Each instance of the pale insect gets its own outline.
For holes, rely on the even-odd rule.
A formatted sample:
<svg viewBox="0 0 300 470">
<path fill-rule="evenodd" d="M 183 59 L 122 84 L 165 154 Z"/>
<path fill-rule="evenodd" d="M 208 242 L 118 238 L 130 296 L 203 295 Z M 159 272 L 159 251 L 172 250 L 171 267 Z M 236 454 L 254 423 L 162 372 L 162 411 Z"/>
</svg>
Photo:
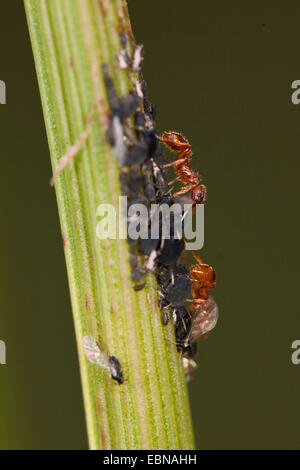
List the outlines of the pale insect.
<svg viewBox="0 0 300 470">
<path fill-rule="evenodd" d="M 187 382 L 188 382 L 193 378 L 194 372 L 197 367 L 197 365 L 195 361 L 193 359 L 184 357 L 182 358 L 184 370 L 186 377 Z"/>
<path fill-rule="evenodd" d="M 118 359 L 114 356 L 107 357 L 109 356 L 103 350 L 95 338 L 90 336 L 85 336 L 83 339 L 83 345 L 85 353 L 89 361 L 101 367 L 105 370 L 110 373 L 112 379 L 117 381 L 119 385 L 123 383 L 124 379 L 122 369 Z"/>
</svg>

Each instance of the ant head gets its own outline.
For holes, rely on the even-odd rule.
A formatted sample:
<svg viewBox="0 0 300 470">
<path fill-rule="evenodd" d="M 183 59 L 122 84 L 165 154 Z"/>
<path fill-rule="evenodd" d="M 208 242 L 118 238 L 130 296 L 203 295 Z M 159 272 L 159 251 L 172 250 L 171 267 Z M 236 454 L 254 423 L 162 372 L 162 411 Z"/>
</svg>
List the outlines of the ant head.
<svg viewBox="0 0 300 470">
<path fill-rule="evenodd" d="M 203 185 L 199 185 L 192 189 L 192 198 L 195 202 L 196 204 L 200 204 L 204 202 L 206 198 L 206 187 Z"/>
<path fill-rule="evenodd" d="M 175 151 L 181 151 L 181 150 L 189 145 L 188 141 L 179 133 L 171 131 L 169 132 L 164 132 L 162 136 L 159 140 L 169 147 L 171 149 Z"/>
</svg>

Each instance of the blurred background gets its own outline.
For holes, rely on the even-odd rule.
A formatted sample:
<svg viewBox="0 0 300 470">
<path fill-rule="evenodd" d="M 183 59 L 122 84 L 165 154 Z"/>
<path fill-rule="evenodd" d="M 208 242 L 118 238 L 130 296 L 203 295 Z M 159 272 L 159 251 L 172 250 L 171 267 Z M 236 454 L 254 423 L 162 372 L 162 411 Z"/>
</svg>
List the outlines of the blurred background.
<svg viewBox="0 0 300 470">
<path fill-rule="evenodd" d="M 204 449 L 220 448 L 224 449 L 299 448 L 299 407 L 300 367 L 291 363 L 291 343 L 300 337 L 299 280 L 299 172 L 300 168 L 299 135 L 300 106 L 291 103 L 291 82 L 300 78 L 298 51 L 300 2 L 279 3 L 254 1 L 243 3 L 229 1 L 222 3 L 174 0 L 128 1 L 136 40 L 145 45 L 144 76 L 148 84 L 150 98 L 158 107 L 157 123 L 161 130 L 181 131 L 193 145 L 193 164 L 202 174 L 209 191 L 205 211 L 205 245 L 201 256 L 217 270 L 218 282 L 214 294 L 220 309 L 220 318 L 216 330 L 199 348 L 197 374 L 189 386 L 197 447 Z M 22 1 L 15 0 L 2 5 L 0 77 L 7 85 L 7 105 L 0 105 L 1 121 L 1 190 L 0 338 L 7 344 L 7 365 L 0 365 L 0 449 L 87 449 L 85 425 L 66 272 L 54 191 L 49 186 L 50 162 L 32 54 Z"/>
</svg>

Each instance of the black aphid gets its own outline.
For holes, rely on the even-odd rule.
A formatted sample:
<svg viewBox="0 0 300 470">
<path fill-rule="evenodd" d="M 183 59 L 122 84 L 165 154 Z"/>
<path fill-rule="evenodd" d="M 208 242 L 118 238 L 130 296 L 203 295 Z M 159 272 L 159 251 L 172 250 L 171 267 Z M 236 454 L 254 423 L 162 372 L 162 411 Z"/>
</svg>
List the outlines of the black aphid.
<svg viewBox="0 0 300 470">
<path fill-rule="evenodd" d="M 169 313 L 168 312 L 164 312 L 162 316 L 162 323 L 163 325 L 167 325 L 169 323 L 170 317 Z"/>
<path fill-rule="evenodd" d="M 174 310 L 175 316 L 175 330 L 176 336 L 181 337 L 186 337 L 189 333 L 191 326 L 192 323 L 191 316 L 186 307 L 182 306 L 180 307 L 179 307 Z"/>
<path fill-rule="evenodd" d="M 148 158 L 151 158 L 156 156 L 156 154 L 158 147 L 158 142 L 156 136 L 156 135 L 152 130 L 145 132 L 144 136 L 144 140 L 148 148 Z"/>
<path fill-rule="evenodd" d="M 136 130 L 141 132 L 145 131 L 145 129 L 146 121 L 145 116 L 143 112 L 138 112 L 135 114 L 134 121 L 134 122 Z"/>
<path fill-rule="evenodd" d="M 172 268 L 174 275 L 182 275 L 189 276 L 189 270 L 185 265 L 179 264 Z"/>
<path fill-rule="evenodd" d="M 120 34 L 121 46 L 123 50 L 125 50 L 127 46 L 127 38 L 125 34 L 126 33 L 121 32 Z"/>
<path fill-rule="evenodd" d="M 159 239 L 151 238 L 151 231 L 149 230 L 148 234 L 148 238 L 143 238 L 140 240 L 139 247 L 140 253 L 144 255 L 150 255 L 150 253 L 154 250 L 156 250 L 160 241 Z"/>
<path fill-rule="evenodd" d="M 133 272 L 132 270 L 131 276 L 131 280 L 136 283 L 136 282 L 140 282 L 142 277 L 141 273 L 136 269 Z"/>
<path fill-rule="evenodd" d="M 148 271 L 146 267 L 144 266 L 138 266 L 137 269 L 140 273 L 142 276 L 146 274 L 147 274 Z"/>
<path fill-rule="evenodd" d="M 123 171 L 120 174 L 120 181 L 121 185 L 122 193 L 128 195 L 130 191 L 129 178 L 129 176 L 127 172 Z"/>
<path fill-rule="evenodd" d="M 168 266 L 175 264 L 178 260 L 185 247 L 185 244 L 183 239 L 175 239 L 174 237 L 170 237 L 170 239 L 165 239 L 163 245 L 162 249 L 160 249 L 158 257 L 158 263 L 159 265 Z"/>
<path fill-rule="evenodd" d="M 140 142 L 130 148 L 129 149 L 127 155 L 125 159 L 124 165 L 129 166 L 142 164 L 148 157 L 149 153 L 147 144 L 142 142 Z"/>
<path fill-rule="evenodd" d="M 197 342 L 192 340 L 190 334 L 193 321 L 190 314 L 185 307 L 181 307 L 175 310 L 176 315 L 175 328 L 175 335 L 178 352 L 179 350 L 185 358 L 193 359 L 196 355 L 197 351 Z"/>
<path fill-rule="evenodd" d="M 170 268 L 169 267 L 161 266 L 157 268 L 157 279 L 159 284 L 165 289 L 171 280 L 172 274 L 172 272 Z"/>
<path fill-rule="evenodd" d="M 144 190 L 144 193 L 147 199 L 150 200 L 154 198 L 156 192 L 154 187 L 151 183 L 147 183 Z"/>
<path fill-rule="evenodd" d="M 131 199 L 138 197 L 143 187 L 143 179 L 141 175 L 139 166 L 137 165 L 131 168 L 129 176 L 129 190 L 127 194 Z"/>
<path fill-rule="evenodd" d="M 134 286 L 134 290 L 136 291 L 140 291 L 141 290 L 145 287 L 146 283 L 145 282 L 141 284 L 139 284 Z"/>
<path fill-rule="evenodd" d="M 132 269 L 135 269 L 138 265 L 138 260 L 136 256 L 132 256 L 131 254 L 129 261 Z"/>
<path fill-rule="evenodd" d="M 165 179 L 164 175 L 162 171 L 159 167 L 154 161 L 153 164 L 153 175 L 155 183 L 158 189 L 161 194 L 165 194 L 168 190 L 168 185 Z"/>
<path fill-rule="evenodd" d="M 145 275 L 148 271 L 146 267 L 144 266 L 137 266 L 131 274 L 131 278 L 133 281 L 134 282 L 138 282 L 142 279 L 140 278 Z"/>
<path fill-rule="evenodd" d="M 179 276 L 175 278 L 174 283 L 170 283 L 167 287 L 165 295 L 166 299 L 172 307 L 182 306 L 185 302 L 191 295 L 191 291 L 192 285 L 189 277 L 182 275 L 184 276 Z"/>
<path fill-rule="evenodd" d="M 111 375 L 112 379 L 116 380 L 118 383 L 120 385 L 124 383 L 124 378 L 122 369 L 120 364 L 118 360 L 115 356 L 110 356 L 109 361 L 109 362 L 111 366 Z"/>
<path fill-rule="evenodd" d="M 188 341 L 192 320 L 191 322 L 191 317 L 189 313 L 186 308 L 182 306 L 182 307 L 176 309 L 175 312 L 176 319 L 174 329 L 175 327 L 175 334 L 177 349 L 184 353 L 188 353 L 190 347 Z"/>
<path fill-rule="evenodd" d="M 160 307 L 161 309 L 165 309 L 170 306 L 170 305 L 167 299 L 165 298 L 163 298 L 160 302 Z"/>
<path fill-rule="evenodd" d="M 120 98 L 119 103 L 120 108 L 122 117 L 124 119 L 126 119 L 132 116 L 137 110 L 141 103 L 141 99 L 135 92 L 131 91 L 128 96 L 122 97 Z"/>
<path fill-rule="evenodd" d="M 103 75 L 106 89 L 107 93 L 107 97 L 110 107 L 112 111 L 118 111 L 120 108 L 119 103 L 119 99 L 112 79 L 111 78 L 107 64 L 103 64 L 102 67 Z"/>
<path fill-rule="evenodd" d="M 142 90 L 144 98 L 144 111 L 146 115 L 150 118 L 153 124 L 153 128 L 154 127 L 154 123 L 156 116 L 156 107 L 148 100 L 147 95 L 147 85 L 145 81 L 143 79 L 142 82 Z"/>
</svg>

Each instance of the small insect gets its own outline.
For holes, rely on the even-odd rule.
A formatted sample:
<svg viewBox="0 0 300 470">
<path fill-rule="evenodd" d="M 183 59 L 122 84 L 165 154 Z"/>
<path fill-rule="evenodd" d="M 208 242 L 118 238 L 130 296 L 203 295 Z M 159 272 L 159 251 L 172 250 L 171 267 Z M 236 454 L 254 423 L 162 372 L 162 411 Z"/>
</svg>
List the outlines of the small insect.
<svg viewBox="0 0 300 470">
<path fill-rule="evenodd" d="M 144 58 L 143 55 L 143 45 L 137 45 L 135 48 L 133 55 L 132 64 L 132 71 L 136 73 L 139 73 L 141 68 L 141 64 Z"/>
<path fill-rule="evenodd" d="M 147 199 L 151 201 L 155 196 L 155 187 L 150 183 L 145 184 L 144 193 Z"/>
<path fill-rule="evenodd" d="M 152 160 L 153 168 L 153 177 L 159 192 L 162 194 L 164 194 L 167 192 L 168 188 L 168 186 L 162 171 L 161 172 L 161 168 Z"/>
<path fill-rule="evenodd" d="M 192 322 L 190 314 L 184 306 L 179 308 L 175 309 L 175 323 L 174 321 L 176 343 L 178 351 L 180 351 L 186 357 L 194 357 L 194 351 L 196 354 L 196 348 L 192 347 L 189 337 Z"/>
<path fill-rule="evenodd" d="M 111 110 L 115 112 L 118 112 L 120 107 L 118 95 L 113 81 L 110 75 L 108 66 L 105 62 L 102 65 L 102 71 L 105 85 L 106 89 L 107 99 Z"/>
<path fill-rule="evenodd" d="M 144 283 L 138 284 L 135 285 L 134 288 L 135 291 L 139 291 L 143 289 L 144 289 L 144 288 L 146 284 L 145 281 Z"/>
<path fill-rule="evenodd" d="M 148 234 L 148 238 L 142 238 L 140 241 L 139 249 L 141 254 L 144 255 L 149 255 L 157 248 L 159 241 L 159 239 L 155 238 L 151 238 L 151 231 L 149 228 Z M 151 271 L 153 268 L 153 267 L 148 269 Z"/>
<path fill-rule="evenodd" d="M 126 96 L 120 98 L 119 100 L 119 104 L 121 115 L 123 120 L 130 118 L 137 110 L 139 107 L 141 103 L 141 99 L 134 91 L 130 91 L 130 93 Z"/>
<path fill-rule="evenodd" d="M 216 325 L 218 318 L 218 308 L 216 303 L 212 297 L 208 296 L 209 297 L 198 306 L 195 312 L 189 312 L 190 315 L 193 315 L 190 324 L 186 325 L 186 322 L 182 327 L 179 323 L 175 331 L 177 348 L 180 350 L 185 357 L 191 358 L 195 357 L 197 349 L 197 343 L 208 336 L 211 331 Z"/>
<path fill-rule="evenodd" d="M 171 282 L 168 286 L 165 293 L 166 300 L 168 301 L 171 307 L 178 307 L 183 305 L 188 297 L 191 295 L 191 282 L 188 276 L 183 275 L 181 276 L 177 276 L 174 280 L 174 282 Z"/>
<path fill-rule="evenodd" d="M 108 357 L 94 337 L 88 336 L 83 337 L 83 345 L 85 353 L 89 361 L 101 367 L 110 373 L 112 379 L 117 381 L 119 385 L 123 383 L 124 379 L 122 369 L 120 364 L 117 358 L 113 356 Z"/>
<path fill-rule="evenodd" d="M 164 312 L 162 316 L 162 324 L 166 326 L 169 322 L 170 318 L 170 316 L 169 312 Z"/>
<path fill-rule="evenodd" d="M 124 70 L 128 68 L 130 64 L 130 58 L 125 50 L 121 50 L 120 52 L 116 54 L 117 61 L 118 65 L 121 70 Z"/>
<path fill-rule="evenodd" d="M 124 33 L 121 37 L 121 43 L 122 47 L 121 51 L 117 55 L 117 61 L 120 68 L 122 70 L 128 69 L 131 66 L 132 71 L 135 73 L 139 73 L 141 69 L 141 64 L 144 58 L 143 55 L 143 45 L 137 45 L 134 50 L 132 59 L 129 56 L 127 50 L 127 39 Z"/>
<path fill-rule="evenodd" d="M 121 33 L 120 36 L 121 46 L 121 50 L 117 55 L 117 59 L 120 69 L 123 70 L 128 68 L 130 64 L 131 60 L 128 54 L 128 45 L 127 36 L 123 33 Z"/>
<path fill-rule="evenodd" d="M 188 382 L 193 378 L 194 372 L 197 367 L 197 365 L 195 361 L 193 359 L 184 357 L 182 358 L 183 364 L 183 366 L 186 377 L 187 382 Z"/>
<path fill-rule="evenodd" d="M 143 163 L 148 157 L 148 148 L 147 144 L 143 142 L 139 142 L 131 147 L 128 151 L 127 154 L 124 164 L 124 165 L 129 166 L 138 165 Z"/>
<path fill-rule="evenodd" d="M 179 239 L 174 237 L 171 234 L 169 239 L 163 239 L 162 247 L 160 248 L 158 258 L 158 264 L 164 266 L 168 266 L 176 264 L 181 254 L 185 247 L 185 244 L 183 238 Z"/>
<path fill-rule="evenodd" d="M 200 183 L 201 179 L 197 172 L 192 170 L 189 164 L 189 161 L 192 155 L 191 145 L 189 143 L 182 135 L 176 132 L 171 131 L 169 132 L 164 132 L 161 137 L 156 137 L 160 142 L 164 144 L 170 149 L 175 152 L 179 152 L 174 162 L 161 166 L 164 167 L 174 166 L 177 178 L 168 184 L 172 184 L 176 181 L 179 181 L 184 184 L 181 190 L 174 194 L 174 197 L 184 194 L 191 190 L 191 197 L 195 204 L 201 204 L 206 199 L 206 187 Z"/>
</svg>

